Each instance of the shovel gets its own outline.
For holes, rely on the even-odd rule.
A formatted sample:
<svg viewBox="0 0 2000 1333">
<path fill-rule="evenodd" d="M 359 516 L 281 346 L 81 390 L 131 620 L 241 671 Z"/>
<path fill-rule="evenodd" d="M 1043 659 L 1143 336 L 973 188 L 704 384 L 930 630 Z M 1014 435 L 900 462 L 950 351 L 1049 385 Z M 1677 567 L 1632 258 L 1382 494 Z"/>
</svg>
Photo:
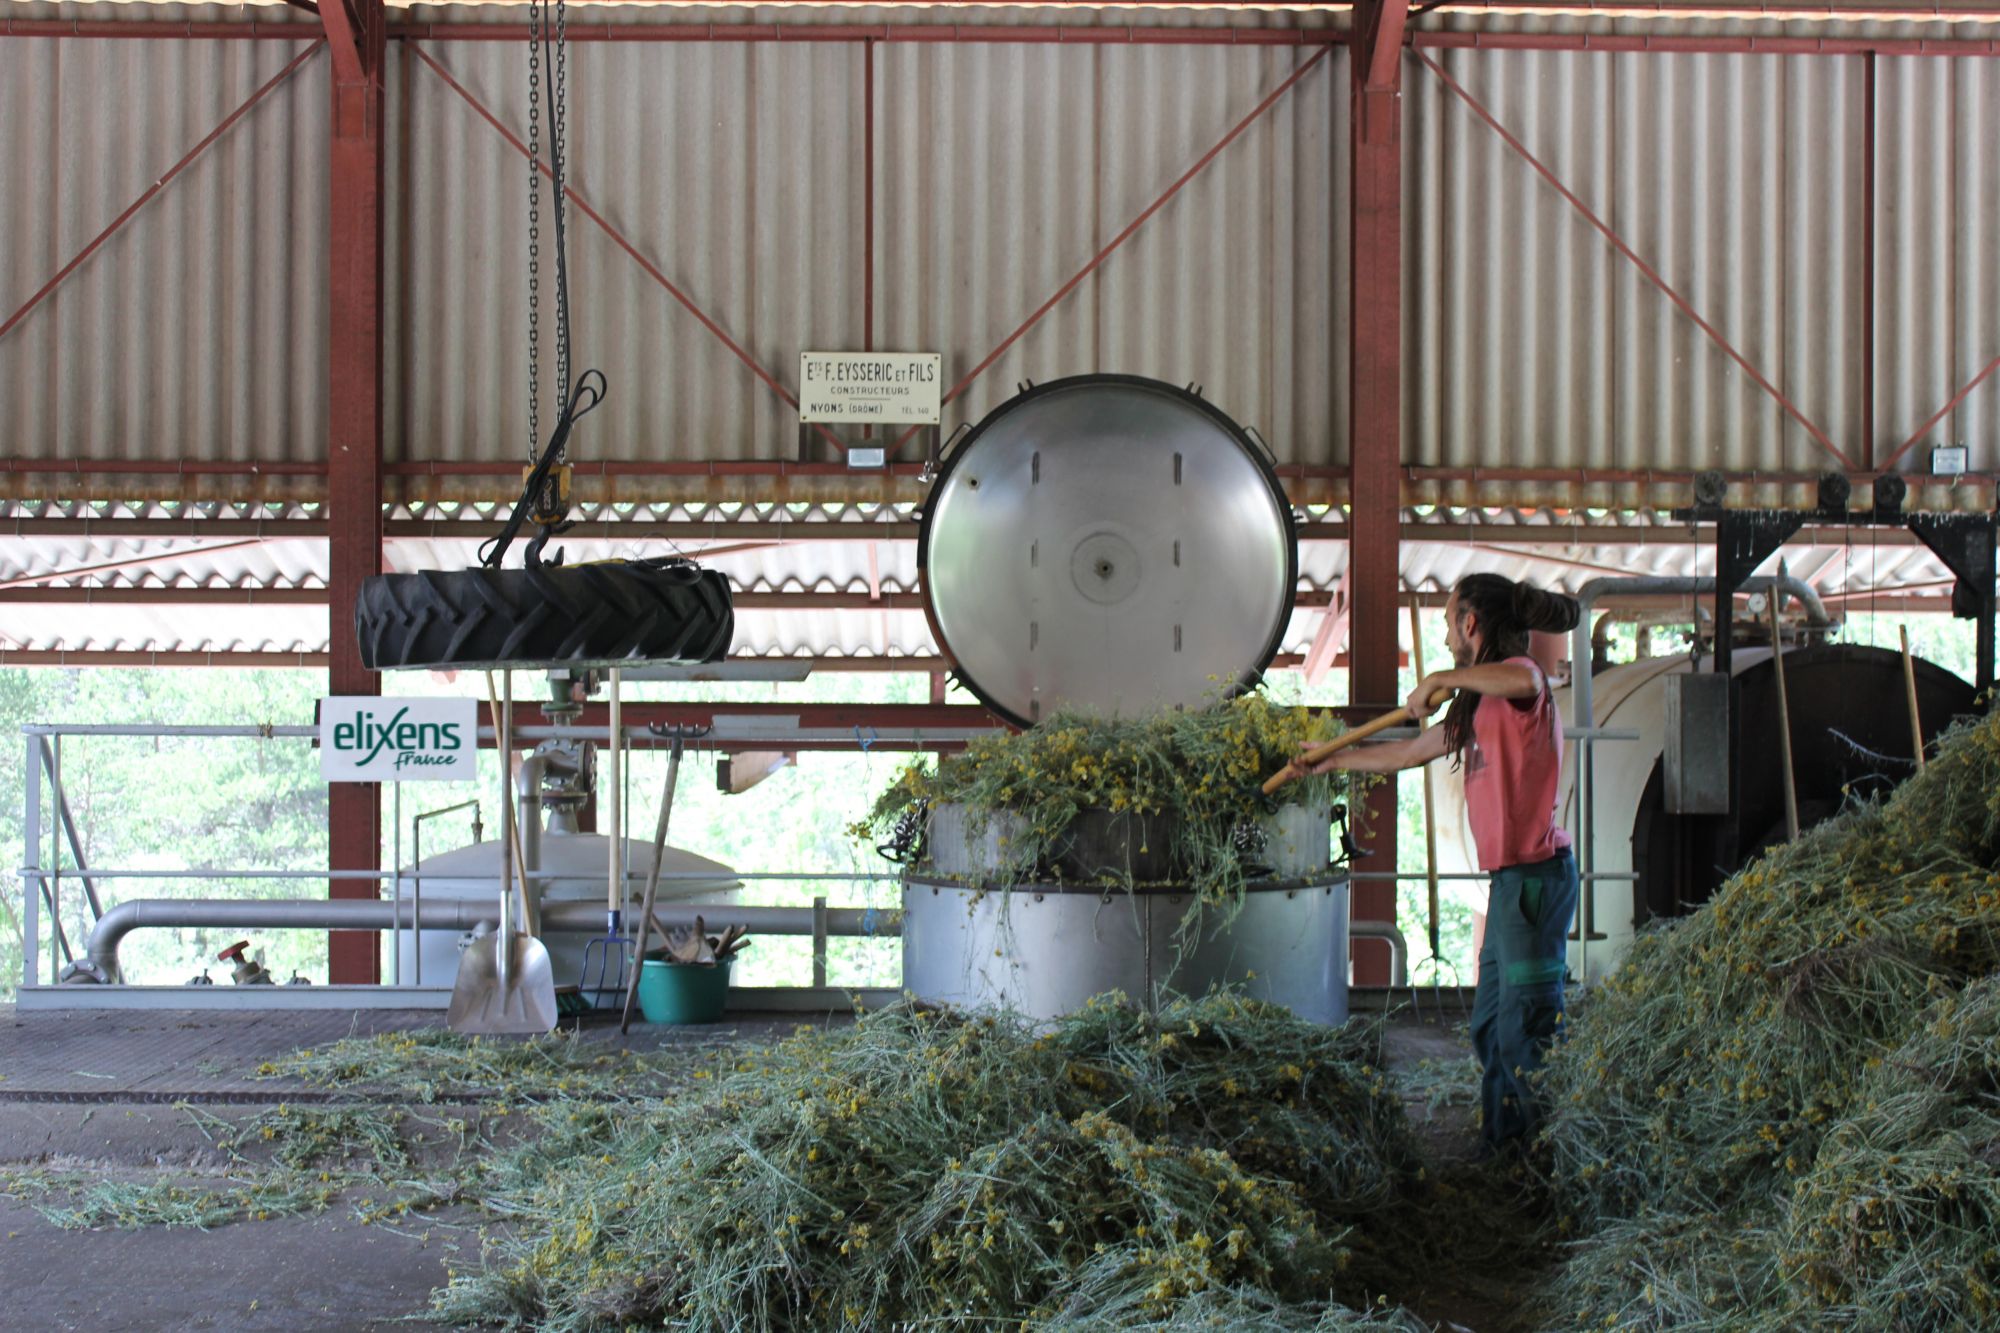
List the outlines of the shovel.
<svg viewBox="0 0 2000 1333">
<path fill-rule="evenodd" d="M 1377 717 L 1309 751 L 1287 765 L 1263 784 L 1262 790 L 1265 795 L 1273 794 L 1289 782 L 1304 775 L 1304 768 L 1320 763 L 1332 755 L 1381 731 L 1410 723 L 1414 720 L 1408 708 L 1402 707 Z M 1439 687 L 1432 692 L 1430 701 L 1434 706 L 1452 693 L 1448 687 Z"/>
<path fill-rule="evenodd" d="M 447 1014 L 447 1025 L 455 1032 L 487 1035 L 549 1033 L 555 1026 L 558 1012 L 549 957 L 544 944 L 532 935 L 512 931 L 511 904 L 517 876 L 524 910 L 528 899 L 524 865 L 515 828 L 511 776 L 511 674 L 507 675 L 505 710 L 494 700 L 491 673 L 487 673 L 488 695 L 502 764 L 503 845 L 497 934 L 477 933 L 462 954 Z"/>
</svg>

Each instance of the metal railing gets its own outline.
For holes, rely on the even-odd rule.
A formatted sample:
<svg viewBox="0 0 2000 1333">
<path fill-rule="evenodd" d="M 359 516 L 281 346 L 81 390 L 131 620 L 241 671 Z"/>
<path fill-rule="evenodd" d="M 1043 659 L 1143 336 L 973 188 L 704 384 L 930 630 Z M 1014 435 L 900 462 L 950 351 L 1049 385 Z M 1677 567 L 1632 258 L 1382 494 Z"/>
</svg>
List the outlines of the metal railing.
<svg viewBox="0 0 2000 1333">
<path fill-rule="evenodd" d="M 232 739 L 315 739 L 319 728 L 304 725 L 30 724 L 22 727 L 27 760 L 23 798 L 25 862 L 18 870 L 23 889 L 21 982 L 28 991 L 43 985 L 44 951 L 52 983 L 71 965 L 90 960 L 91 948 L 73 946 L 63 922 L 61 885 L 65 875 L 82 877 L 93 931 L 119 908 L 107 910 L 96 889 L 101 881 L 241 880 L 267 882 L 412 881 L 410 901 L 342 900 L 362 909 L 380 903 L 382 922 L 359 928 L 390 931 L 392 975 L 401 980 L 403 934 L 419 941 L 424 930 L 419 876 L 406 869 L 355 870 L 196 866 L 177 869 L 83 866 L 80 841 L 62 782 L 60 762 L 63 736 Z M 810 907 L 774 907 L 727 904 L 702 908 L 705 921 L 718 927 L 739 923 L 765 934 L 813 937 L 814 986 L 765 988 L 766 992 L 824 990 L 828 938 L 894 937 L 901 930 L 896 913 L 876 908 L 830 908 L 822 897 Z M 900 879 L 900 871 L 868 872 L 662 872 L 661 881 L 799 882 L 880 882 Z M 552 726 L 514 728 L 518 740 L 559 737 L 608 740 L 608 728 Z M 243 899 L 245 916 L 290 906 L 318 911 L 336 900 Z M 392 791 L 391 859 L 401 866 L 401 782 L 381 783 Z M 620 728 L 629 748 L 655 748 L 664 743 L 643 727 Z M 664 904 L 654 914 L 663 925 L 692 925 L 694 911 Z M 475 799 L 420 813 L 414 822 L 468 808 L 479 809 Z M 532 870 L 524 877 L 535 882 L 574 878 L 573 872 Z M 43 856 L 50 831 L 67 838 L 73 864 L 65 867 L 60 840 Z M 628 899 L 644 884 L 645 875 L 628 872 L 624 877 Z M 421 991 L 421 951 L 418 947 L 411 974 Z M 154 903 L 156 918 L 171 904 L 190 900 L 140 900 Z M 54 829 L 45 828 L 44 806 L 53 801 Z M 130 912 L 120 922 L 119 936 L 132 928 Z M 479 739 L 493 740 L 493 728 L 480 727 Z M 354 928 L 331 922 L 304 929 Z M 416 849 L 421 847 L 421 832 L 412 832 Z M 760 742 L 775 734 L 759 730 Z"/>
</svg>

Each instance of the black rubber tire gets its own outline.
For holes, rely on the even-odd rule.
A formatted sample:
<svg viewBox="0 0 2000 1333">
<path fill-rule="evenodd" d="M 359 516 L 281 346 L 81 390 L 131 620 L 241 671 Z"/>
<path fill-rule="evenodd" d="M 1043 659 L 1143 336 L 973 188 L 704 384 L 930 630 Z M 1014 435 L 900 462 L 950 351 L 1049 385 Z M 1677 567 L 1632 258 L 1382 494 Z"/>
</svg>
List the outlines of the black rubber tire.
<svg viewBox="0 0 2000 1333">
<path fill-rule="evenodd" d="M 505 569 L 477 568 L 374 576 L 364 582 L 355 610 L 355 628 L 364 665 L 370 669 L 515 666 L 519 667 L 613 665 L 643 662 L 713 662 L 727 655 L 733 636 L 733 605 L 725 576 L 676 559 Z"/>
</svg>

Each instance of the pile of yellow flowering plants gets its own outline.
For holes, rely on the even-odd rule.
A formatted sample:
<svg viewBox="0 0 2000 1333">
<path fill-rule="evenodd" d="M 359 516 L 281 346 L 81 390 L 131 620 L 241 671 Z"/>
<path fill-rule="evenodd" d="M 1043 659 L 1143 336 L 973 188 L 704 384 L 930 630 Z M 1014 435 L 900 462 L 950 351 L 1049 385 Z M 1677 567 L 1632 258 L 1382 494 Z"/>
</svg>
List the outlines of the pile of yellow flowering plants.
<svg viewBox="0 0 2000 1333">
<path fill-rule="evenodd" d="M 922 760 L 905 771 L 852 833 L 877 844 L 892 837 L 901 823 L 906 846 L 930 809 L 946 804 L 965 808 L 975 834 L 990 828 L 1000 832 L 1000 853 L 989 869 L 994 882 L 1025 882 L 1057 874 L 1051 867 L 1076 820 L 1089 811 L 1127 817 L 1145 838 L 1153 828 L 1168 842 L 1176 880 L 1189 884 L 1205 903 L 1227 905 L 1240 900 L 1246 856 L 1240 831 L 1291 803 L 1324 809 L 1342 801 L 1361 784 L 1344 772 L 1293 781 L 1268 798 L 1260 785 L 1306 747 L 1332 738 L 1344 729 L 1332 713 L 1278 705 L 1254 691 L 1203 711 L 1164 710 L 1129 718 L 1063 711 L 1027 732 L 982 738 L 932 767 Z"/>
<path fill-rule="evenodd" d="M 809 1029 L 778 1045 L 745 1051 L 702 1092 L 614 1116 L 570 1117 L 488 1168 L 479 1197 L 507 1227 L 490 1237 L 483 1262 L 437 1295 L 437 1314 L 464 1321 L 512 1320 L 555 1332 L 627 1327 L 872 1333 L 900 1329 L 1417 1329 L 1425 1326 L 1371 1303 L 1410 1247 L 1405 1211 L 1424 1174 L 1374 1029 L 1311 1025 L 1276 1007 L 1220 993 L 1147 1013 L 1111 995 L 1043 1030 L 1013 1019 L 899 1005 L 836 1032 Z"/>
<path fill-rule="evenodd" d="M 2000 1035 L 1993 977 L 2000 968 L 2000 716 L 1987 716 L 1948 732 L 1928 766 L 1879 803 L 1861 804 L 1749 865 L 1691 917 L 1642 937 L 1618 972 L 1579 1010 L 1546 1073 L 1542 1094 L 1552 1114 L 1543 1138 L 1565 1224 L 1586 1239 L 1551 1287 L 1545 1319 L 1569 1326 L 1715 1326 L 1723 1311 L 1751 1309 L 1813 1326 L 1933 1328 L 2000 1324 Z"/>
</svg>

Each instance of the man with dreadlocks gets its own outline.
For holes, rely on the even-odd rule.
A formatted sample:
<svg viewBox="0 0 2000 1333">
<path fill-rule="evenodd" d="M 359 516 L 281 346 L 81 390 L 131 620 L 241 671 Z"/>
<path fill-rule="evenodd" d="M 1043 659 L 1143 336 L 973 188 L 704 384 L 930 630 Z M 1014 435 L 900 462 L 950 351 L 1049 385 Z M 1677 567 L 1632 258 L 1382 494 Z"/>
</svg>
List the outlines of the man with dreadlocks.
<svg viewBox="0 0 2000 1333">
<path fill-rule="evenodd" d="M 1456 666 L 1421 678 L 1406 703 L 1413 718 L 1428 718 L 1446 696 L 1452 699 L 1442 724 L 1410 739 L 1342 750 L 1317 767 L 1389 774 L 1450 755 L 1463 772 L 1465 797 L 1480 868 L 1489 873 L 1489 900 L 1470 1035 L 1482 1068 L 1483 1152 L 1525 1139 L 1536 1121 L 1528 1076 L 1536 1070 L 1562 1019 L 1566 940 L 1577 902 L 1577 874 L 1569 834 L 1556 823 L 1555 808 L 1562 761 L 1562 727 L 1546 675 L 1529 651 L 1530 631 L 1567 632 L 1579 621 L 1578 602 L 1492 573 L 1475 573 L 1458 580 L 1445 609 L 1447 641 Z"/>
</svg>

